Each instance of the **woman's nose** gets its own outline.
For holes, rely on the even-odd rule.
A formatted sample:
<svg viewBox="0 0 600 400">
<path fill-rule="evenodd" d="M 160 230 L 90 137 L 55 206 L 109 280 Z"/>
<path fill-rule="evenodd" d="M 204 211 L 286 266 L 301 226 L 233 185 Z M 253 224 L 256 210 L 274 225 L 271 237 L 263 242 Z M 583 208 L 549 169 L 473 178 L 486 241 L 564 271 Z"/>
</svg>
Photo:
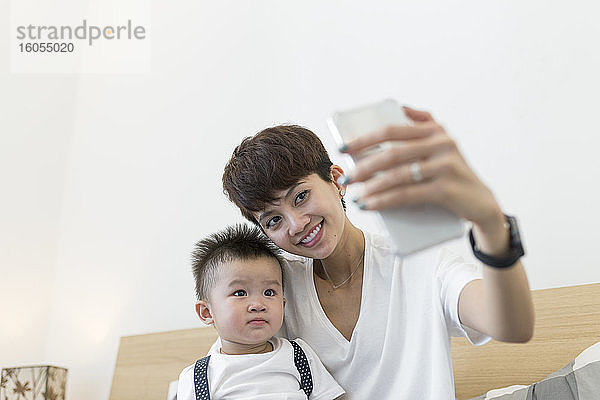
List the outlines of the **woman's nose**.
<svg viewBox="0 0 600 400">
<path fill-rule="evenodd" d="M 292 236 L 296 235 L 304 231 L 307 225 L 310 221 L 310 217 L 308 215 L 301 213 L 290 213 L 288 218 L 289 222 L 289 234 Z"/>
</svg>

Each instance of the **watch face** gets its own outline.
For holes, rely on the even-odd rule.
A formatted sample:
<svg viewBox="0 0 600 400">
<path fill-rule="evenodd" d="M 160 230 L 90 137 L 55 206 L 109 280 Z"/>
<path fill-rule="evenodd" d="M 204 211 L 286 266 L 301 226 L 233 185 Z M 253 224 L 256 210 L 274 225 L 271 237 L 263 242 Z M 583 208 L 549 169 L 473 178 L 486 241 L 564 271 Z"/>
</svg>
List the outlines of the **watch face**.
<svg viewBox="0 0 600 400">
<path fill-rule="evenodd" d="M 510 241 L 511 241 L 510 245 L 511 249 L 514 249 L 519 251 L 523 251 L 522 246 L 520 235 L 516 218 L 512 216 L 506 216 L 510 227 L 509 234 L 510 232 Z"/>
</svg>

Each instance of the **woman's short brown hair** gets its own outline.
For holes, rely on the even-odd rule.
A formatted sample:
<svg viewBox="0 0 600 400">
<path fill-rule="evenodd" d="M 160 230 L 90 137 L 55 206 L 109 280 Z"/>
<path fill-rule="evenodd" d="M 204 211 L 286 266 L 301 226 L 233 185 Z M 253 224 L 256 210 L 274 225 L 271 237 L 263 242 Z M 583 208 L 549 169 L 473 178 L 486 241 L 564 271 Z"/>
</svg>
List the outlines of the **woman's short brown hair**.
<svg viewBox="0 0 600 400">
<path fill-rule="evenodd" d="M 318 174 L 325 182 L 331 182 L 331 170 L 332 162 L 320 139 L 311 130 L 295 125 L 279 125 L 263 130 L 252 137 L 245 138 L 239 146 L 237 146 L 225 168 L 222 179 L 224 192 L 233 203 L 237 205 L 246 219 L 258 224 L 252 213 L 261 211 L 276 199 L 276 193 L 290 187 L 295 184 L 301 179 L 313 173 Z"/>
</svg>

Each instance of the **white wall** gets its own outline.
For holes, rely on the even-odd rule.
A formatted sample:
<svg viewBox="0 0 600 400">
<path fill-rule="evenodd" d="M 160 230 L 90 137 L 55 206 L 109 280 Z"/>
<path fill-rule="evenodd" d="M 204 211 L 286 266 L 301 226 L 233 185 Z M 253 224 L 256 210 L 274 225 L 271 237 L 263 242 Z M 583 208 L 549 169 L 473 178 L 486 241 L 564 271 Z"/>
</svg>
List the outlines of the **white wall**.
<svg viewBox="0 0 600 400">
<path fill-rule="evenodd" d="M 75 76 L 20 76 L 8 74 L 8 63 L 1 62 L 0 68 L 0 368 L 41 362 L 46 348 L 48 321 L 51 307 L 61 208 L 67 170 L 69 142 L 73 115 L 70 111 L 74 106 Z M 8 37 L 0 35 L 1 61 L 7 53 Z M 3 4 L 1 15 L 5 16 Z"/>
<path fill-rule="evenodd" d="M 208 233 L 241 219 L 238 212 L 227 202 L 220 189 L 221 170 L 238 141 L 264 127 L 281 122 L 299 122 L 320 134 L 338 161 L 324 121 L 330 112 L 388 97 L 431 110 L 444 123 L 482 179 L 490 184 L 506 211 L 519 216 L 528 253 L 525 261 L 533 289 L 600 281 L 595 244 L 599 201 L 596 153 L 600 141 L 594 117 L 600 89 L 600 54 L 595 50 L 600 29 L 594 18 L 600 8 L 595 2 L 577 3 L 497 1 L 362 2 L 354 1 L 284 3 L 275 1 L 173 2 L 152 4 L 152 73 L 148 75 L 82 75 L 78 76 L 10 75 L 3 66 L 0 123 L 2 172 L 2 229 L 2 303 L 12 311 L 2 316 L 1 341 L 0 365 L 46 361 L 69 368 L 69 399 L 107 399 L 120 336 L 200 326 L 193 312 L 193 285 L 188 258 L 194 242 Z M 351 218 L 372 227 L 370 219 L 350 209 Z M 33 286 L 25 278 L 36 276 Z"/>
</svg>

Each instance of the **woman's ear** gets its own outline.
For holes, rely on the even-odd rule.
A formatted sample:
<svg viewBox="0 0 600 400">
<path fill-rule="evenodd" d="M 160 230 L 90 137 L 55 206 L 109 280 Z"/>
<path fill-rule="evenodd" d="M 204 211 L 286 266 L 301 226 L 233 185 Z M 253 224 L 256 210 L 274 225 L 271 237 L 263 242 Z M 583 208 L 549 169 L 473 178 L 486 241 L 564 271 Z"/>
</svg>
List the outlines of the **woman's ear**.
<svg viewBox="0 0 600 400">
<path fill-rule="evenodd" d="M 342 168 L 339 166 L 334 164 L 330 167 L 330 171 L 331 177 L 338 190 L 346 190 L 346 185 L 341 185 L 338 183 L 338 179 L 343 176 L 344 176 L 344 172 Z"/>
<path fill-rule="evenodd" d="M 196 311 L 197 314 L 202 321 L 207 325 L 212 325 L 214 324 L 214 320 L 212 314 L 210 310 L 209 305 L 206 301 L 200 301 L 195 305 Z"/>
</svg>

